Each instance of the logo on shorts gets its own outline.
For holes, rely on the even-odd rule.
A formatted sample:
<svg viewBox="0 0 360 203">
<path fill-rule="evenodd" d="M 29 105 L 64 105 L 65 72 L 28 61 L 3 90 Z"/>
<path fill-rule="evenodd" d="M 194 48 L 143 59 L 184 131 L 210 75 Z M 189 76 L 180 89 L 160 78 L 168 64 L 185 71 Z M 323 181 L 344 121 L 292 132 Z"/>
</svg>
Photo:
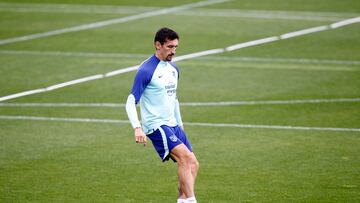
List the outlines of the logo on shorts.
<svg viewBox="0 0 360 203">
<path fill-rule="evenodd" d="M 169 137 L 172 142 L 175 142 L 179 139 L 175 136 L 177 135 L 172 135 Z"/>
</svg>

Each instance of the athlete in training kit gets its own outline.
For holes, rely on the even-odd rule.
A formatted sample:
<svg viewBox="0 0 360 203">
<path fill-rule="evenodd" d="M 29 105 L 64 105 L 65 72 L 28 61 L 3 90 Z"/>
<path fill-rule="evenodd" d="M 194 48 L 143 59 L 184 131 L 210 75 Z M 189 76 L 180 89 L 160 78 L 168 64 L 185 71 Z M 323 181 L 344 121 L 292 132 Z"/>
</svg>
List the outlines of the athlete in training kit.
<svg viewBox="0 0 360 203">
<path fill-rule="evenodd" d="M 136 143 L 140 143 L 146 145 L 147 137 L 151 140 L 154 147 L 163 161 L 167 161 L 170 158 L 178 163 L 178 169 L 179 191 L 178 202 L 187 203 L 197 203 L 194 192 L 194 187 L 199 165 L 199 164 L 192 150 L 192 147 L 185 134 L 182 121 L 176 92 L 179 78 L 179 70 L 175 64 L 171 62 L 172 58 L 175 54 L 179 41 L 179 37 L 176 32 L 168 28 L 162 28 L 156 32 L 154 42 L 155 54 L 141 64 L 136 75 L 132 89 L 126 103 L 126 109 L 129 119 L 134 130 Z M 140 102 L 140 106 L 142 125 L 140 123 L 135 105 Z"/>
</svg>

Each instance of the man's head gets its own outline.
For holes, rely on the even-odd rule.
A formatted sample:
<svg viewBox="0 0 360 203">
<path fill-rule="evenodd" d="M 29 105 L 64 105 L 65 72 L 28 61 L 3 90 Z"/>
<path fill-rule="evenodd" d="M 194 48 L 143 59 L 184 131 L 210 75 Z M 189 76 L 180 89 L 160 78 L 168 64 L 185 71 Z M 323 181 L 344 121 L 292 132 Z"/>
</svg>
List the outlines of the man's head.
<svg viewBox="0 0 360 203">
<path fill-rule="evenodd" d="M 179 38 L 178 34 L 174 31 L 168 28 L 165 27 L 158 30 L 155 36 L 154 43 L 154 44 L 156 51 L 156 56 L 160 59 L 166 61 L 171 61 L 176 52 L 176 48 L 178 47 Z"/>
</svg>

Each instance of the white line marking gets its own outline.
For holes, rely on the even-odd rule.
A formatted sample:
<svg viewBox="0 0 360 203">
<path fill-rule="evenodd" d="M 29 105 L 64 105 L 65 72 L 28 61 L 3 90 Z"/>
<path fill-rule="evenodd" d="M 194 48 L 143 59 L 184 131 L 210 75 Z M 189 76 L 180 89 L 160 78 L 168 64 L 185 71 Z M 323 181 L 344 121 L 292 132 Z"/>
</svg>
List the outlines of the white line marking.
<svg viewBox="0 0 360 203">
<path fill-rule="evenodd" d="M 27 91 L 18 93 L 2 97 L 0 97 L 0 101 L 3 101 L 12 99 L 25 96 L 39 93 L 44 92 L 47 90 L 44 88 L 42 88 L 40 89 L 31 90 Z"/>
<path fill-rule="evenodd" d="M 155 16 L 162 15 L 169 13 L 176 12 L 192 8 L 200 7 L 214 4 L 223 3 L 231 0 L 206 0 L 208 1 L 203 1 L 184 5 L 180 6 L 162 9 L 154 11 L 151 11 L 135 15 L 119 18 L 111 19 L 103 21 L 92 23 L 80 25 L 68 28 L 61 29 L 40 33 L 29 35 L 11 38 L 0 40 L 0 45 L 8 44 L 16 42 L 25 41 L 42 38 L 50 36 L 58 35 L 66 33 L 81 31 L 85 30 L 98 28 L 115 24 L 123 23 L 136 20 Z"/>
<path fill-rule="evenodd" d="M 3 120 L 28 120 L 47 121 L 53 121 L 72 122 L 76 122 L 95 123 L 113 123 L 128 124 L 129 122 L 130 121 L 122 120 L 104 119 L 83 118 L 67 118 L 49 117 L 43 117 L 25 116 L 12 116 L 0 115 L 0 119 Z"/>
<path fill-rule="evenodd" d="M 262 125 L 242 124 L 235 124 L 215 123 L 194 123 L 184 122 L 185 125 L 196 126 L 218 127 L 227 127 L 246 128 L 265 129 L 272 129 L 291 130 L 300 130 L 319 131 L 335 131 L 354 132 L 360 132 L 360 128 L 339 128 L 319 127 L 314 127 L 294 126 L 290 126 L 270 125 Z"/>
<path fill-rule="evenodd" d="M 279 40 L 279 37 L 267 37 L 269 38 L 265 38 L 251 41 L 243 43 L 233 45 L 225 48 L 225 50 L 230 52 L 231 51 L 232 51 L 243 48 L 257 45 L 271 42 Z"/>
<path fill-rule="evenodd" d="M 2 97 L 0 97 L 0 102 L 3 101 L 16 98 L 25 96 L 39 93 L 44 92 L 50 91 L 64 87 L 81 83 L 88 81 L 104 78 L 105 76 L 101 74 L 97 74 L 99 75 L 95 75 L 82 78 L 54 85 L 44 88 L 33 90 L 22 92 L 6 96 Z"/>
<path fill-rule="evenodd" d="M 146 58 L 150 55 L 146 54 L 139 54 L 119 53 L 104 53 L 84 52 L 71 52 L 51 51 L 37 51 L 17 50 L 0 50 L 0 54 L 15 55 L 20 55 L 41 56 L 51 56 L 72 57 L 87 57 L 108 58 Z"/>
<path fill-rule="evenodd" d="M 184 60 L 195 58 L 203 56 L 205 56 L 214 54 L 223 53 L 225 50 L 221 48 L 219 49 L 215 49 L 203 51 L 193 53 L 176 57 L 173 59 L 174 62 Z"/>
<path fill-rule="evenodd" d="M 320 131 L 330 131 L 351 132 L 360 132 L 360 128 L 343 128 L 315 127 L 293 126 L 268 125 L 263 125 L 241 124 L 237 124 L 215 123 L 205 123 L 189 122 L 185 122 L 184 125 L 194 126 L 217 127 L 228 127 L 243 128 L 266 129 L 270 129 L 293 130 L 297 130 Z M 0 115 L 0 120 L 25 120 L 48 121 L 72 122 L 96 123 L 106 123 L 125 124 L 129 124 L 129 121 L 125 120 L 105 119 L 81 118 L 68 118 L 46 117 L 22 116 L 12 116 Z"/>
<path fill-rule="evenodd" d="M 360 17 L 356 17 L 354 18 L 353 18 L 345 20 L 335 23 L 331 24 L 330 27 L 330 28 L 334 29 L 344 26 L 355 23 L 359 23 L 360 21 Z"/>
<path fill-rule="evenodd" d="M 290 63 L 309 64 L 323 64 L 344 65 L 360 65 L 360 61 L 348 60 L 340 60 L 320 59 L 316 59 L 296 58 L 280 58 L 260 57 L 248 57 L 228 56 L 208 56 L 200 58 L 195 60 L 206 60 L 204 61 L 210 60 L 231 61 L 238 61 L 259 62 L 266 62 L 279 63 L 277 62 L 284 63 Z"/>
<path fill-rule="evenodd" d="M 122 69 L 117 70 L 109 72 L 105 74 L 105 77 L 111 77 L 116 75 L 125 73 L 137 70 L 139 66 L 140 65 L 135 65 L 137 66 L 133 66 Z"/>
<path fill-rule="evenodd" d="M 360 65 L 360 61 L 350 60 L 341 60 L 319 59 L 293 58 L 281 58 L 259 57 L 250 57 L 228 56 L 208 56 L 204 55 L 204 57 L 196 58 L 192 59 L 199 60 L 203 60 L 210 61 L 208 60 L 222 61 L 226 60 L 227 61 L 238 61 L 261 62 L 275 62 L 286 63 L 291 62 L 289 63 L 310 64 L 324 64 L 347 65 Z M 95 58 L 93 57 L 102 58 L 117 58 L 115 59 L 124 58 L 128 58 L 145 59 L 150 55 L 146 54 L 141 54 L 119 53 L 105 53 L 83 52 L 69 52 L 47 51 L 37 51 L 15 50 L 0 50 L 0 54 L 13 55 L 22 55 L 43 56 L 76 57 L 88 57 Z M 180 56 L 176 58 L 180 59 L 184 56 Z M 224 50 L 219 48 L 219 53 L 221 53 L 220 50 Z"/>
<path fill-rule="evenodd" d="M 107 107 L 114 108 L 125 107 L 125 104 L 113 103 L 5 103 L 1 102 L 0 105 L 0 107 Z"/>
<path fill-rule="evenodd" d="M 359 15 L 359 13 L 340 13 L 318 12 L 312 12 L 290 11 L 280 11 L 258 10 L 231 9 L 192 9 L 194 10 L 182 11 L 174 14 L 176 15 L 187 16 L 223 17 L 228 17 L 235 18 L 233 17 L 245 18 L 268 19 L 293 20 L 308 21 L 338 21 L 355 16 Z"/>
<path fill-rule="evenodd" d="M 270 37 L 233 45 L 225 48 L 225 51 L 232 51 L 243 48 L 271 42 L 276 41 L 280 39 L 285 39 L 293 37 L 320 31 L 321 30 L 327 30 L 331 26 L 318 26 L 320 27 L 311 28 L 282 35 L 280 37 Z M 91 76 L 63 83 L 59 86 L 63 87 L 74 84 L 81 83 L 77 81 L 83 82 L 95 79 L 91 78 L 94 77 L 97 79 L 105 77 L 109 77 L 120 74 L 125 73 L 136 70 L 136 66 L 132 66 L 126 68 L 113 71 L 102 75 L 100 74 L 96 76 Z M 173 59 L 179 61 L 197 57 L 201 56 L 205 56 L 220 53 L 222 53 L 224 49 L 220 48 L 219 49 L 215 49 L 193 53 L 186 55 L 181 58 L 181 56 Z M 11 95 L 0 97 L 0 101 L 3 101 L 23 96 L 30 95 L 31 90 L 26 92 L 18 93 Z M 359 22 L 358 20 L 353 20 L 349 22 L 343 23 L 342 22 L 342 26 L 348 25 Z M 200 2 L 197 4 L 205 4 L 211 2 Z M 51 88 L 48 88 L 47 91 L 51 90 Z M 53 86 L 58 87 L 57 84 Z M 225 1 L 227 0 L 222 0 Z M 34 92 L 37 93 L 39 92 Z"/>
<path fill-rule="evenodd" d="M 284 34 L 280 36 L 280 39 L 286 39 L 299 36 L 308 34 L 322 31 L 330 29 L 329 28 L 329 26 L 317 26 L 319 27 L 315 27 L 302 30 L 289 33 Z"/>
<path fill-rule="evenodd" d="M 91 76 L 84 77 L 79 79 L 69 81 L 58 84 L 53 85 L 48 87 L 36 90 L 32 90 L 18 93 L 6 96 L 0 97 L 0 102 L 3 101 L 12 99 L 25 96 L 42 92 L 45 92 L 50 91 L 64 87 L 89 81 L 99 79 L 106 77 L 109 77 L 129 72 L 136 70 L 138 66 L 131 66 L 133 67 L 128 67 L 126 68 L 113 71 L 103 74 L 99 74 Z"/>
<path fill-rule="evenodd" d="M 287 104 L 285 105 L 294 104 L 302 104 L 325 103 L 339 103 L 356 102 L 360 102 L 360 98 L 338 98 L 336 99 L 317 99 L 295 100 L 280 100 L 258 101 L 233 101 L 211 102 L 183 102 L 179 104 L 182 106 L 205 106 L 209 107 L 210 106 L 229 106 L 252 105 L 278 105 Z M 114 108 L 125 107 L 125 104 L 113 103 L 0 103 L 0 107 L 107 107 Z"/>
<path fill-rule="evenodd" d="M 350 102 L 360 102 L 360 98 L 341 98 L 337 99 L 318 99 L 298 100 L 282 100 L 262 101 L 235 101 L 215 102 L 195 102 L 181 103 L 182 106 L 228 106 L 249 105 L 264 105 L 293 104 L 297 104 L 318 103 L 329 103 Z"/>
<path fill-rule="evenodd" d="M 46 88 L 46 91 L 49 91 L 64 87 L 85 82 L 88 81 L 99 79 L 104 77 L 104 75 L 100 74 L 96 75 L 95 75 L 82 78 L 66 82 L 50 86 Z"/>
<path fill-rule="evenodd" d="M 40 3 L 42 4 L 34 3 L 0 3 L 0 11 L 23 12 L 33 12 L 56 13 L 78 13 L 101 14 L 130 14 L 146 12 L 157 10 L 162 8 L 158 7 L 147 7 L 135 6 L 137 7 L 129 6 L 119 6 L 111 5 L 113 6 L 105 5 L 94 5 L 72 4 L 46 4 Z"/>
</svg>

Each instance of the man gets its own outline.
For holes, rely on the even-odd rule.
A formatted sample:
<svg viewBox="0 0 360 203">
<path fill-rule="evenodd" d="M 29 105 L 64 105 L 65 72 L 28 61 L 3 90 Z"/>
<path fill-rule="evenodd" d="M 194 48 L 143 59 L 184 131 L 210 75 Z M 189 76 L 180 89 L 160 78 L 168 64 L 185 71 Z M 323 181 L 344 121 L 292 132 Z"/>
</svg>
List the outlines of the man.
<svg viewBox="0 0 360 203">
<path fill-rule="evenodd" d="M 151 140 L 154 147 L 163 161 L 169 160 L 169 158 L 178 163 L 178 170 L 179 190 L 178 203 L 197 202 L 194 193 L 194 187 L 199 165 L 195 155 L 192 151 L 192 147 L 185 134 L 176 93 L 179 76 L 179 71 L 176 65 L 170 61 L 175 54 L 179 41 L 179 37 L 176 32 L 168 28 L 162 28 L 156 32 L 154 42 L 155 54 L 141 64 L 135 77 L 134 83 L 126 104 L 126 109 L 129 119 L 134 130 L 135 138 L 136 143 L 140 143 L 146 145 L 147 137 Z M 136 108 L 137 102 L 140 102 L 140 106 L 142 126 L 140 124 Z"/>
</svg>

